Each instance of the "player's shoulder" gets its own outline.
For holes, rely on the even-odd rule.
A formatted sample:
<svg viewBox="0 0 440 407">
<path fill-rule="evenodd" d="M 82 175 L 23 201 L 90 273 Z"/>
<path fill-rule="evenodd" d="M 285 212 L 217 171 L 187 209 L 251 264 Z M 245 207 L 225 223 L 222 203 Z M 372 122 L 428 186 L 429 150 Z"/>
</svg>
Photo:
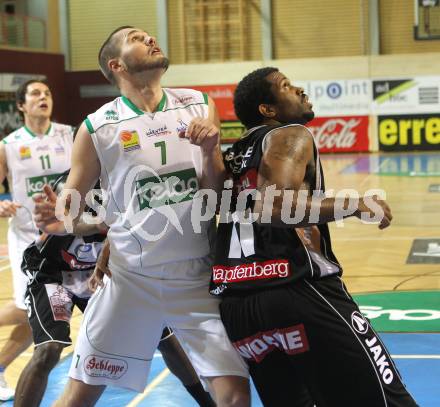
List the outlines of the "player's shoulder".
<svg viewBox="0 0 440 407">
<path fill-rule="evenodd" d="M 166 100 L 164 100 L 165 105 L 164 110 L 170 109 L 186 108 L 184 107 L 195 105 L 208 105 L 208 95 L 200 91 L 194 89 L 184 88 L 163 88 Z"/>
<path fill-rule="evenodd" d="M 53 128 L 55 134 L 62 134 L 66 135 L 73 136 L 75 128 L 73 126 L 59 123 L 55 122 L 52 122 L 51 125 Z"/>
<path fill-rule="evenodd" d="M 123 96 L 116 98 L 110 102 L 106 103 L 94 112 L 88 115 L 84 121 L 90 134 L 95 132 L 104 126 L 121 122 L 138 116 L 143 114 L 131 101 Z"/>
<path fill-rule="evenodd" d="M 300 124 L 286 124 L 288 125 L 278 126 L 270 130 L 266 135 L 263 141 L 263 151 L 266 151 L 270 148 L 274 148 L 278 149 L 280 147 L 287 150 L 292 148 L 299 149 L 313 149 L 314 142 L 312 133 L 307 127 Z"/>
<path fill-rule="evenodd" d="M 23 126 L 15 130 L 2 139 L 2 143 L 8 145 L 23 141 L 26 139 L 27 135 L 25 131 Z"/>
</svg>

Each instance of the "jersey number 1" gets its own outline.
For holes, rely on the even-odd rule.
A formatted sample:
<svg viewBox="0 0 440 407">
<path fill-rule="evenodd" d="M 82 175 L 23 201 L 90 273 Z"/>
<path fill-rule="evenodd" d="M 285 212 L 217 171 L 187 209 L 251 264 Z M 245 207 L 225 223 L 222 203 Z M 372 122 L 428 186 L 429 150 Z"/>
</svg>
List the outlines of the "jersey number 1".
<svg viewBox="0 0 440 407">
<path fill-rule="evenodd" d="M 43 170 L 50 169 L 51 167 L 50 157 L 47 153 L 47 155 L 41 155 L 39 158 L 41 162 L 42 168 Z"/>
<path fill-rule="evenodd" d="M 161 165 L 165 165 L 167 160 L 166 148 L 166 144 L 165 141 L 155 142 L 154 145 L 155 147 L 160 148 L 161 152 Z"/>
</svg>

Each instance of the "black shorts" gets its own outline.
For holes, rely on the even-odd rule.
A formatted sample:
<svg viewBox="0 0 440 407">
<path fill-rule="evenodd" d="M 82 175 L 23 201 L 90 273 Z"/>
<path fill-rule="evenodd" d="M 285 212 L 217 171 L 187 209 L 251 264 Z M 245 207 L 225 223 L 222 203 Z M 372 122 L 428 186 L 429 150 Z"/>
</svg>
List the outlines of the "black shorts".
<svg viewBox="0 0 440 407">
<path fill-rule="evenodd" d="M 347 407 L 387 407 L 418 406 L 407 391 L 393 362 L 383 343 L 348 293 L 340 277 L 333 276 L 316 281 L 302 281 L 270 289 L 250 292 L 245 296 L 223 297 L 220 307 L 221 316 L 227 332 L 235 347 L 249 365 L 250 373 L 264 405 L 269 407 L 286 406 L 304 406 Z"/>
<path fill-rule="evenodd" d="M 57 342 L 69 346 L 72 342 L 70 335 L 70 320 L 72 315 L 73 307 L 77 306 L 83 313 L 87 305 L 88 299 L 80 298 L 74 295 L 59 284 L 54 283 L 50 284 L 39 284 L 34 282 L 27 287 L 25 303 L 27 307 L 29 320 L 32 330 L 35 347 L 48 342 Z"/>
</svg>

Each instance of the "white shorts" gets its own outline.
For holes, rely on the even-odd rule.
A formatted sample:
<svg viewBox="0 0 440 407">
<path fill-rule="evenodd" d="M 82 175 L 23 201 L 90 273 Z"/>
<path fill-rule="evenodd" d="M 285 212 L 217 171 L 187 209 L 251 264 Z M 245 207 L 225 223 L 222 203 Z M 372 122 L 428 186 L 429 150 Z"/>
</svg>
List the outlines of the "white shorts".
<svg viewBox="0 0 440 407">
<path fill-rule="evenodd" d="M 186 273 L 188 268 L 198 268 L 202 261 L 207 268 L 206 278 L 195 280 L 173 280 L 157 279 L 124 271 L 112 269 L 112 277 L 105 282 L 104 286 L 91 297 L 79 333 L 69 374 L 73 378 L 94 385 L 112 385 L 142 392 L 146 385 L 151 362 L 165 326 L 171 327 L 201 378 L 230 375 L 248 377 L 248 368 L 230 342 L 220 319 L 217 299 L 209 294 L 208 289 L 210 264 L 205 258 L 155 267 L 159 276 L 165 269 L 173 274 L 180 269 Z"/>
<path fill-rule="evenodd" d="M 28 279 L 25 274 L 21 270 L 21 265 L 24 251 L 28 246 L 31 243 L 35 240 L 35 233 L 21 233 L 16 231 L 11 227 L 9 227 L 7 236 L 8 240 L 8 251 L 12 274 L 13 284 L 13 293 L 16 306 L 20 309 L 26 310 L 25 301 L 24 303 Z"/>
</svg>

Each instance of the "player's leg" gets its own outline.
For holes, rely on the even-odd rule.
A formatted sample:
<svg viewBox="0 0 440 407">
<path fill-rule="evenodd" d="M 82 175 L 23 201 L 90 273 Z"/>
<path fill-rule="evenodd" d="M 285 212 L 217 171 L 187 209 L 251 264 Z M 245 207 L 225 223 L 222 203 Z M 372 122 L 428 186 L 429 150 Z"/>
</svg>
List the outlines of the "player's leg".
<svg viewBox="0 0 440 407">
<path fill-rule="evenodd" d="M 21 373 L 16 389 L 14 407 L 38 407 L 43 397 L 47 384 L 48 376 L 59 360 L 64 345 L 56 342 L 50 342 L 41 345 L 35 348 L 32 358 Z"/>
<path fill-rule="evenodd" d="M 15 301 L 12 301 L 7 303 L 4 307 L 0 309 L 0 326 L 15 325 L 27 323 L 27 315 L 25 310 L 17 308 Z"/>
<path fill-rule="evenodd" d="M 13 282 L 14 298 L 14 302 L 8 303 L 0 312 L 0 325 L 18 325 L 12 331 L 6 343 L 0 351 L 0 400 L 10 399 L 12 390 L 8 387 L 4 378 L 4 369 L 23 352 L 32 343 L 32 335 L 28 323 L 25 302 L 25 294 L 27 286 L 27 279 L 21 270 L 21 265 L 23 253 L 27 243 L 17 238 L 16 234 L 9 229 L 8 232 L 8 250 Z"/>
<path fill-rule="evenodd" d="M 15 405 L 19 407 L 38 406 L 42 400 L 47 384 L 48 375 L 59 360 L 63 348 L 71 344 L 70 333 L 70 321 L 73 305 L 71 296 L 60 284 L 39 284 L 34 281 L 28 288 L 26 298 L 26 303 L 28 307 L 29 322 L 32 329 L 33 338 L 35 345 L 33 356 L 21 374 L 16 388 Z"/>
<path fill-rule="evenodd" d="M 198 269 L 206 267 L 207 271 L 199 280 L 162 280 L 162 300 L 163 307 L 166 312 L 166 320 L 173 329 L 177 338 L 184 349 L 200 378 L 208 382 L 211 387 L 211 392 L 218 406 L 250 406 L 249 376 L 247 367 L 233 347 L 228 339 L 219 315 L 218 300 L 209 294 L 208 289 L 209 267 L 203 259 L 168 265 L 168 272 L 175 272 L 185 276 L 189 271 L 194 273 Z"/>
<path fill-rule="evenodd" d="M 206 380 L 209 384 L 215 397 L 216 405 L 219 407 L 250 407 L 250 392 L 249 379 L 241 376 L 231 375 L 223 375 L 221 376 L 212 376 L 206 377 Z"/>
<path fill-rule="evenodd" d="M 144 276 L 111 268 L 112 276 L 90 299 L 79 332 L 69 373 L 70 379 L 57 405 L 62 407 L 93 405 L 99 398 L 105 386 L 109 385 L 131 389 L 142 393 L 146 385 L 151 362 L 160 339 L 164 322 L 160 307 L 160 292 L 155 286 L 156 282 Z"/>
<path fill-rule="evenodd" d="M 329 405 L 368 407 L 373 406 L 413 407 L 418 406 L 406 389 L 388 352 L 380 338 L 360 312 L 358 307 L 346 290 L 340 278 L 334 276 L 311 282 L 305 281 L 302 287 L 291 294 L 298 299 L 304 312 L 305 328 L 315 365 L 321 367 L 313 372 L 320 393 Z"/>
<path fill-rule="evenodd" d="M 182 383 L 188 392 L 197 402 L 200 406 L 207 407 L 214 407 L 215 404 L 210 395 L 203 387 L 197 374 L 179 342 L 173 333 L 171 329 L 167 327 L 164 329 L 161 340 L 158 347 L 168 368 Z"/>
<path fill-rule="evenodd" d="M 297 335 L 300 324 L 297 313 L 289 308 L 289 304 L 286 300 L 286 290 L 282 287 L 269 290 L 262 290 L 245 296 L 227 297 L 223 299 L 220 308 L 221 316 L 230 339 L 249 367 L 249 371 L 261 400 L 265 406 L 274 407 L 288 405 L 294 407 L 314 407 L 314 399 L 311 395 L 307 381 L 303 374 L 302 367 L 307 357 L 306 349 L 302 345 L 301 338 Z M 297 364 L 292 364 L 290 360 L 290 353 L 295 353 Z"/>
<path fill-rule="evenodd" d="M 106 387 L 105 385 L 91 385 L 75 379 L 69 378 L 67 383 L 62 394 L 56 402 L 51 407 L 91 407 L 95 405 L 104 391 Z"/>
</svg>

